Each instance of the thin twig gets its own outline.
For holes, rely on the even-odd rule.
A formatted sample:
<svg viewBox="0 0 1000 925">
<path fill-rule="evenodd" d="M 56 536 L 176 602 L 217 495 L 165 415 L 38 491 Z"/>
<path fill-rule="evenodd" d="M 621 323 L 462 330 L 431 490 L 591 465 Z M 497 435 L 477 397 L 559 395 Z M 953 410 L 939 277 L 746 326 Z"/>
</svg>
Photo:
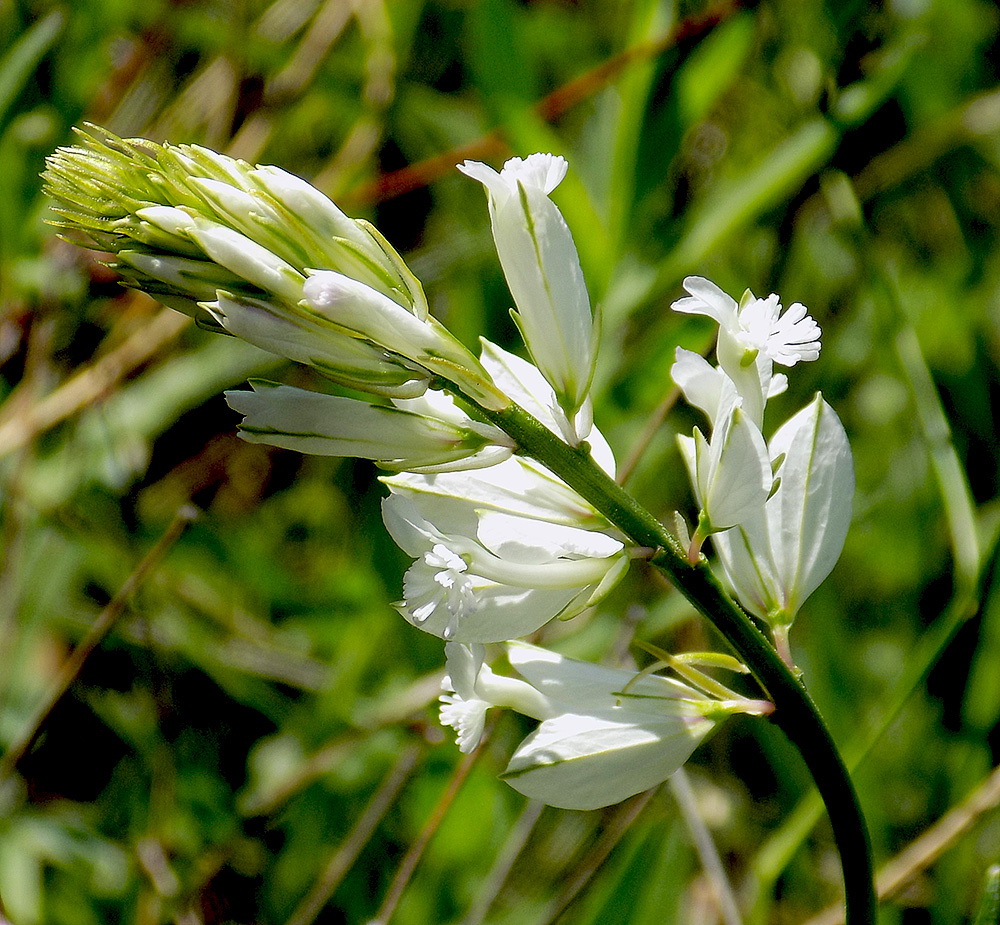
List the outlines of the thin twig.
<svg viewBox="0 0 1000 925">
<path fill-rule="evenodd" d="M 397 63 L 393 47 L 392 32 L 384 0 L 353 0 L 354 17 L 366 47 L 364 72 L 365 80 L 361 93 L 364 110 L 355 120 L 339 148 L 320 173 L 313 178 L 314 185 L 339 199 L 342 185 L 354 178 L 359 164 L 365 164 L 371 159 L 383 137 L 386 110 L 395 96 Z"/>
<path fill-rule="evenodd" d="M 371 799 L 345 839 L 332 856 L 309 892 L 301 901 L 289 919 L 286 925 L 311 925 L 334 893 L 385 815 L 391 807 L 416 766 L 422 750 L 417 744 L 411 744 L 402 754 Z"/>
<path fill-rule="evenodd" d="M 8 400 L 4 415 L 0 420 L 0 457 L 26 445 L 41 434 L 107 396 L 117 385 L 137 368 L 148 362 L 168 343 L 187 327 L 188 321 L 183 315 L 168 309 L 164 309 L 136 330 L 119 346 L 92 364 L 81 370 L 49 394 L 24 408 L 17 407 Z"/>
<path fill-rule="evenodd" d="M 675 384 L 668 391 L 660 403 L 649 417 L 638 439 L 631 449 L 625 461 L 620 467 L 617 474 L 617 480 L 620 485 L 625 485 L 629 479 L 671 410 L 676 403 L 680 395 L 680 390 Z"/>
<path fill-rule="evenodd" d="M 418 679 L 371 714 L 362 718 L 358 725 L 335 740 L 326 744 L 300 762 L 295 772 L 264 793 L 255 795 L 253 800 L 245 800 L 239 808 L 245 817 L 267 817 L 275 815 L 289 800 L 316 780 L 326 774 L 356 748 L 359 740 L 376 729 L 399 725 L 414 714 L 422 711 L 437 698 L 441 689 L 441 672 L 432 672 Z"/>
<path fill-rule="evenodd" d="M 648 804 L 660 788 L 654 788 L 640 794 L 621 806 L 601 835 L 594 847 L 578 866 L 573 875 L 567 878 L 567 882 L 560 893 L 553 901 L 542 920 L 542 925 L 553 925 L 567 910 L 594 878 L 607 858 Z"/>
<path fill-rule="evenodd" d="M 655 58 L 679 42 L 696 36 L 710 29 L 738 10 L 741 4 L 735 0 L 723 0 L 702 13 L 684 19 L 659 38 L 638 44 L 626 49 L 545 96 L 534 107 L 535 113 L 546 122 L 553 122 L 579 103 L 593 96 L 608 85 L 621 73 L 634 63 Z M 359 186 L 341 199 L 341 206 L 378 203 L 424 187 L 451 171 L 455 165 L 465 159 L 488 159 L 510 153 L 501 130 L 495 130 L 467 144 L 378 177 L 370 183 Z"/>
<path fill-rule="evenodd" d="M 333 47 L 340 38 L 354 16 L 354 4 L 345 0 L 327 0 L 306 19 L 308 23 L 283 67 L 265 82 L 259 105 L 247 117 L 226 148 L 226 153 L 233 157 L 256 163 L 267 148 L 279 126 L 277 115 L 300 98 L 315 79 L 317 70 L 328 60 Z M 273 35 L 274 27 L 269 18 L 277 4 L 272 4 L 263 13 L 254 26 L 255 38 Z"/>
<path fill-rule="evenodd" d="M 0 674 L 0 711 L 5 705 L 12 679 L 10 671 L 20 629 L 17 618 L 22 597 L 23 578 L 22 574 L 27 538 L 28 509 L 24 503 L 24 483 L 33 459 L 32 447 L 24 445 L 8 468 L 7 477 L 0 500 L 0 548 L 4 553 L 0 571 L 0 663 L 9 669 Z M 54 328 L 53 319 L 41 316 L 30 325 L 28 337 L 24 372 L 16 393 L 26 398 L 35 398 L 43 390 L 51 372 L 50 365 Z"/>
<path fill-rule="evenodd" d="M 695 795 L 686 771 L 682 766 L 668 781 L 685 823 L 691 836 L 705 873 L 714 890 L 718 910 L 725 925 L 742 925 L 742 918 L 730 883 L 710 832 L 699 812 Z"/>
<path fill-rule="evenodd" d="M 47 719 L 78 677 L 88 657 L 101 644 L 122 614 L 130 598 L 177 540 L 185 528 L 197 515 L 197 509 L 192 505 L 185 505 L 178 513 L 163 535 L 129 575 L 122 587 L 102 611 L 63 665 L 47 698 L 37 709 L 22 735 L 0 759 L 0 783 L 8 778 L 35 743 Z"/>
<path fill-rule="evenodd" d="M 388 925 L 397 908 L 410 881 L 431 840 L 439 828 L 488 740 L 494 721 L 486 731 L 478 748 L 464 756 L 453 772 L 448 785 L 430 815 L 422 830 L 412 844 L 403 859 L 389 888 L 381 906 L 375 916 L 369 921 L 368 925 Z"/>
<path fill-rule="evenodd" d="M 515 823 L 501 851 L 477 892 L 476 900 L 466 918 L 462 921 L 462 925 L 481 925 L 505 884 L 514 864 L 526 845 L 545 807 L 542 802 L 531 800 L 526 803 L 521 814 Z"/>
<path fill-rule="evenodd" d="M 876 877 L 876 893 L 881 902 L 897 894 L 918 875 L 929 867 L 985 814 L 1000 806 L 1000 766 L 997 766 L 964 801 L 951 810 L 883 867 Z M 805 925 L 843 925 L 844 911 L 841 905 L 830 907 L 808 921 Z"/>
</svg>

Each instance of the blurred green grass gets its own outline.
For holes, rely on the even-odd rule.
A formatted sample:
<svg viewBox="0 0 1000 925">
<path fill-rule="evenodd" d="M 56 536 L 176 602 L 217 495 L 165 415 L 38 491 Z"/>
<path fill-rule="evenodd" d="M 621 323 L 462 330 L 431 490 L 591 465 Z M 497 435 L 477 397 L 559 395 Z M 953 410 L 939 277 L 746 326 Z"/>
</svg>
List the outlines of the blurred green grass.
<svg viewBox="0 0 1000 925">
<path fill-rule="evenodd" d="M 792 639 L 812 692 L 848 753 L 882 726 L 856 776 L 880 863 L 929 830 L 998 764 L 1000 601 L 996 588 L 1000 332 L 998 10 L 981 0 L 720 3 L 590 0 L 145 2 L 11 0 L 0 5 L 0 746 L 10 749 L 53 684 L 59 665 L 186 502 L 204 510 L 137 594 L 0 795 L 0 903 L 11 925 L 288 923 L 341 850 L 342 870 L 315 922 L 368 922 L 382 905 L 404 854 L 420 835 L 460 761 L 433 717 L 441 645 L 404 624 L 392 609 L 406 563 L 379 523 L 377 473 L 365 463 L 311 458 L 240 443 L 219 392 L 262 370 L 306 386 L 310 375 L 233 341 L 198 332 L 119 287 L 96 259 L 59 242 L 47 227 L 37 176 L 45 156 L 85 119 L 124 135 L 202 144 L 301 173 L 381 227 L 423 280 L 436 314 L 471 344 L 481 332 L 509 347 L 514 337 L 480 192 L 451 169 L 388 199 L 372 194 L 383 175 L 459 150 L 494 131 L 510 153 L 550 150 L 568 157 L 572 173 L 558 193 L 605 321 L 596 419 L 624 459 L 668 394 L 674 347 L 704 348 L 706 329 L 666 310 L 687 273 L 805 303 L 825 330 L 821 361 L 794 373 L 787 409 L 821 387 L 848 427 L 859 473 L 854 522 L 842 563 L 805 607 Z M 629 808 L 586 814 L 545 810 L 532 822 L 517 795 L 495 779 L 521 729 L 505 717 L 431 841 L 393 916 L 393 922 L 716 922 L 689 839 L 666 789 L 620 826 Z M 809 784 L 786 743 L 764 723 L 733 722 L 696 754 L 691 770 L 701 806 L 753 922 L 799 922 L 837 897 L 838 879 L 826 823 L 783 829 Z M 986 872 L 1000 854 L 998 816 L 986 811 L 883 907 L 881 923 L 964 923 L 976 913 Z M 640 569 L 571 637 L 549 636 L 567 651 L 594 657 L 637 637 L 679 650 L 718 644 L 675 594 Z M 690 508 L 672 437 L 693 420 L 679 408 L 655 432 L 629 484 L 659 515 Z M 536 104 L 586 74 L 578 100 L 550 120 Z M 403 782 L 381 818 L 365 817 L 366 806 L 395 767 Z"/>
</svg>

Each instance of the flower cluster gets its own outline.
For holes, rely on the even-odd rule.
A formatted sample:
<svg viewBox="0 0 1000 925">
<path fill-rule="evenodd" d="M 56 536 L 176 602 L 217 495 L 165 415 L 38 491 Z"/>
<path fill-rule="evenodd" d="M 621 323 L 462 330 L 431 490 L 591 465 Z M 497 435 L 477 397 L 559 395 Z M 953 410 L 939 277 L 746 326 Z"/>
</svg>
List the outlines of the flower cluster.
<svg viewBox="0 0 1000 925">
<path fill-rule="evenodd" d="M 510 409 L 613 478 L 614 455 L 592 421 L 590 390 L 596 357 L 595 323 L 572 235 L 550 195 L 566 174 L 566 161 L 545 153 L 509 160 L 501 171 L 469 161 L 459 169 L 485 186 L 493 235 L 531 363 L 485 341 L 477 358 L 430 314 L 422 287 L 387 241 L 370 224 L 350 218 L 309 184 L 274 167 L 255 167 L 199 147 L 124 140 L 94 128 L 50 157 L 45 178 L 67 236 L 110 253 L 124 280 L 210 327 L 311 367 L 336 384 L 374 396 L 370 401 L 259 381 L 227 395 L 245 439 L 308 453 L 369 458 L 388 471 L 382 519 L 396 543 L 414 560 L 405 576 L 399 611 L 410 624 L 445 641 L 448 666 L 441 720 L 455 729 L 463 751 L 476 747 L 489 706 L 510 707 L 540 721 L 509 762 L 505 777 L 517 790 L 558 806 L 588 808 L 606 805 L 665 780 L 721 718 L 734 712 L 766 713 L 771 704 L 745 700 L 698 673 L 683 681 L 576 662 L 517 641 L 558 616 L 566 620 L 598 602 L 622 576 L 638 550 L 589 501 L 522 448 L 502 426 Z M 818 550 L 810 538 L 818 520 L 829 528 L 830 492 L 843 487 L 843 476 L 815 465 L 818 444 L 836 442 L 832 411 L 818 404 L 765 444 L 759 430 L 766 399 L 784 384 L 770 366 L 813 357 L 819 332 L 803 312 L 779 314 L 775 297 L 738 306 L 709 284 L 689 280 L 692 296 L 675 307 L 709 314 L 721 324 L 718 371 L 691 354 L 680 357 L 674 372 L 692 401 L 707 412 L 713 425 L 710 440 L 697 433 L 687 450 L 703 511 L 699 530 L 713 534 L 736 590 L 761 616 L 783 620 L 812 588 L 829 556 L 829 540 Z M 484 662 L 487 644 L 506 643 L 508 663 L 524 680 L 496 673 Z M 790 548 L 797 531 L 808 539 L 804 549 Z"/>
<path fill-rule="evenodd" d="M 92 134 L 80 133 L 80 145 L 57 150 L 48 160 L 44 178 L 65 232 L 78 242 L 112 253 L 122 279 L 210 328 L 236 336 L 262 348 L 313 367 L 341 385 L 388 397 L 413 398 L 422 395 L 436 376 L 454 383 L 487 408 L 503 407 L 504 401 L 472 354 L 430 314 L 421 285 L 388 242 L 370 224 L 350 218 L 308 183 L 273 166 L 255 167 L 198 146 L 162 145 L 140 139 L 124 140 L 93 127 Z"/>
<path fill-rule="evenodd" d="M 846 434 L 836 412 L 818 395 L 765 441 L 762 430 L 766 401 L 788 388 L 786 375 L 774 372 L 774 363 L 787 367 L 819 357 L 821 328 L 798 302 L 784 310 L 776 294 L 760 300 L 747 290 L 739 304 L 709 280 L 691 276 L 683 282 L 688 295 L 672 304 L 675 311 L 709 316 L 719 324 L 716 367 L 701 356 L 679 347 L 672 375 L 688 401 L 705 413 L 711 427 L 708 438 L 696 427 L 693 436 L 678 438 L 700 510 L 688 557 L 696 562 L 703 539 L 710 535 L 731 589 L 741 604 L 770 626 L 779 652 L 791 664 L 787 633 L 802 604 L 826 577 L 840 556 L 850 520 L 854 481 L 852 457 Z"/>
</svg>

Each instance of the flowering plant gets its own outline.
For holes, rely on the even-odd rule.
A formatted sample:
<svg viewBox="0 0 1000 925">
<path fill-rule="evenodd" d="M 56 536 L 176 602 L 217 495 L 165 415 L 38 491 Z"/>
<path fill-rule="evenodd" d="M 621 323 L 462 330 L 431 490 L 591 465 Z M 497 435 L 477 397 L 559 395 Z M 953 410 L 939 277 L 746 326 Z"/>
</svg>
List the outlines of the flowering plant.
<svg viewBox="0 0 1000 925">
<path fill-rule="evenodd" d="M 467 751 L 479 743 L 487 708 L 507 706 L 540 721 L 511 757 L 504 777 L 516 790 L 554 805 L 584 809 L 607 805 L 668 779 L 715 726 L 730 714 L 771 715 L 803 753 L 830 808 L 844 866 L 849 916 L 871 920 L 870 860 L 863 821 L 842 761 L 792 666 L 787 630 L 803 602 L 834 566 L 848 526 L 853 479 L 849 446 L 836 414 L 819 396 L 766 440 L 763 428 L 766 403 L 788 385 L 774 363 L 787 367 L 818 357 L 820 328 L 797 302 L 784 312 L 777 297 L 732 299 L 707 280 L 691 277 L 676 311 L 706 315 L 719 323 L 718 366 L 680 350 L 672 374 L 687 398 L 707 415 L 710 430 L 680 441 L 700 512 L 692 536 L 678 515 L 676 536 L 616 483 L 613 453 L 592 420 L 591 390 L 597 353 L 596 327 L 573 238 L 551 195 L 568 171 L 565 160 L 546 153 L 508 161 L 501 171 L 470 161 L 459 168 L 485 186 L 494 241 L 516 308 L 514 316 L 533 364 L 484 341 L 478 358 L 431 315 L 421 286 L 394 249 L 370 224 L 349 218 L 310 185 L 274 167 L 256 167 L 197 147 L 124 140 L 96 129 L 50 157 L 46 179 L 66 236 L 111 253 L 123 279 L 204 324 L 311 367 L 337 385 L 370 394 L 374 401 L 255 382 L 252 390 L 226 393 L 245 438 L 305 452 L 370 458 L 390 471 L 382 517 L 395 542 L 415 560 L 406 573 L 399 610 L 412 625 L 445 641 L 448 669 L 441 717 Z M 578 662 L 518 641 L 557 617 L 567 620 L 599 602 L 637 558 L 647 558 L 713 621 L 740 656 L 665 657 L 652 667 L 679 671 L 682 679 Z M 689 665 L 699 660 L 754 674 L 762 696 L 745 699 Z M 515 678 L 487 666 L 485 644 L 504 643 Z M 711 535 L 726 585 L 719 584 L 700 550 Z M 772 629 L 772 644 L 746 611 Z"/>
</svg>

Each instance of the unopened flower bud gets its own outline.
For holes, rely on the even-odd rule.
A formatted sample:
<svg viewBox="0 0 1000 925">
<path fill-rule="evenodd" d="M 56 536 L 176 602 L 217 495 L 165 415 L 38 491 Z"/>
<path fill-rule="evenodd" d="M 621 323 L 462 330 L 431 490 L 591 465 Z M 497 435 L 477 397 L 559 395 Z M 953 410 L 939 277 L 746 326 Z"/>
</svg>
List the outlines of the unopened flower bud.
<svg viewBox="0 0 1000 925">
<path fill-rule="evenodd" d="M 512 450 L 510 441 L 503 432 L 467 419 L 451 421 L 394 406 L 376 405 L 349 398 L 318 393 L 254 379 L 251 383 L 253 391 L 231 391 L 224 393 L 231 408 L 245 416 L 240 426 L 240 436 L 249 442 L 268 444 L 309 454 L 354 457 L 376 460 L 383 468 L 421 472 L 438 472 L 492 465 L 510 456 Z"/>
<path fill-rule="evenodd" d="M 533 359 L 555 391 L 561 405 L 571 421 L 584 404 L 593 374 L 595 359 L 594 320 L 576 248 L 563 216 L 548 196 L 567 174 L 566 160 L 549 154 L 534 154 L 525 159 L 511 158 L 499 173 L 483 163 L 467 161 L 458 169 L 486 186 L 494 240 L 507 282 L 518 309 L 514 316 Z"/>
</svg>

